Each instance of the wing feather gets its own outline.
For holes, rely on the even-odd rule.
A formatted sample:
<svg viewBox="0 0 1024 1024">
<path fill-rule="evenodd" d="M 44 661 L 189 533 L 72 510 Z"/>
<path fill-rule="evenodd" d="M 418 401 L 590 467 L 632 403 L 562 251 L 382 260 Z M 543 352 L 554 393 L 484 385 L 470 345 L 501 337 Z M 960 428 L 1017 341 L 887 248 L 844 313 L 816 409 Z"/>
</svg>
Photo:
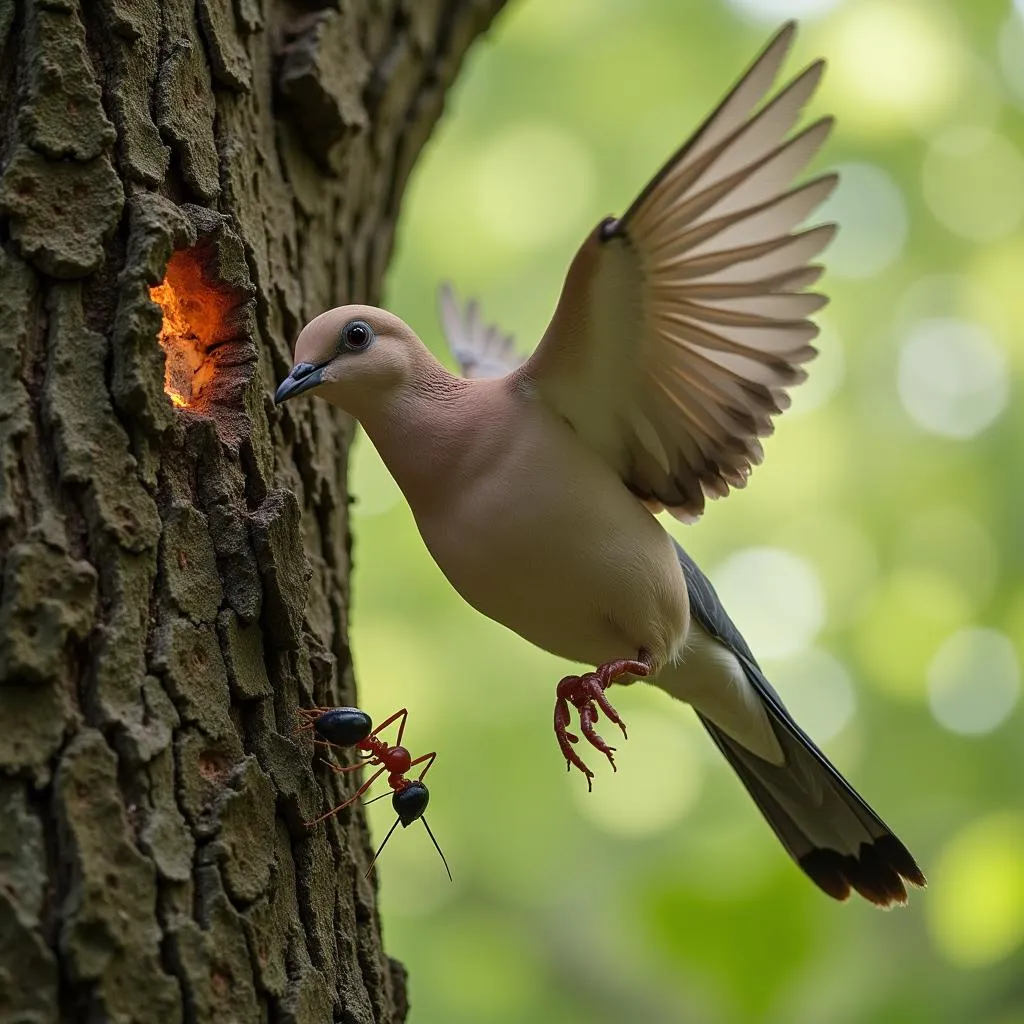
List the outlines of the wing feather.
<svg viewBox="0 0 1024 1024">
<path fill-rule="evenodd" d="M 462 310 L 451 286 L 446 283 L 439 288 L 438 297 L 439 314 L 449 347 L 463 375 L 468 378 L 490 378 L 503 376 L 515 370 L 524 361 L 515 349 L 513 335 L 504 333 L 495 325 L 485 324 L 481 317 L 478 303 L 471 299 Z"/>
<path fill-rule="evenodd" d="M 772 418 L 789 406 L 787 390 L 804 379 L 818 329 L 808 318 L 826 303 L 825 297 L 804 290 L 816 283 L 822 268 L 811 263 L 834 237 L 834 225 L 800 228 L 830 194 L 838 181 L 834 173 L 794 185 L 828 136 L 833 120 L 824 117 L 799 132 L 796 127 L 822 76 L 824 64 L 818 60 L 771 95 L 796 28 L 787 23 L 716 109 L 645 187 L 619 220 L 607 219 L 592 232 L 571 264 L 559 305 L 538 350 L 520 371 L 547 403 L 620 473 L 627 485 L 652 507 L 664 506 L 685 520 L 701 515 L 706 500 L 742 486 L 763 455 L 760 439 L 772 433 Z"/>
</svg>

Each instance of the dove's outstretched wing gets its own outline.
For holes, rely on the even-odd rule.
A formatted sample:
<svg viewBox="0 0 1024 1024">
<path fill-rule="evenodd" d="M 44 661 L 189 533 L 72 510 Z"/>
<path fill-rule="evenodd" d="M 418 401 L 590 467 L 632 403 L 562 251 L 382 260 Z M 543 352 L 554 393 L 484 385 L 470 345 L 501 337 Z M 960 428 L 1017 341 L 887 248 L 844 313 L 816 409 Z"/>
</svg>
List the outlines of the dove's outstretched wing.
<svg viewBox="0 0 1024 1024">
<path fill-rule="evenodd" d="M 834 189 L 836 175 L 826 175 L 794 188 L 793 183 L 828 135 L 832 120 L 822 119 L 795 135 L 790 135 L 821 77 L 824 63 L 817 61 L 767 100 L 796 30 L 790 22 L 775 37 L 718 107 L 650 182 L 620 219 L 605 219 L 588 237 L 571 264 L 556 312 L 540 346 L 519 372 L 530 378 L 547 404 L 611 465 L 638 496 L 687 520 L 701 515 L 706 500 L 742 486 L 763 452 L 758 439 L 772 433 L 772 417 L 788 406 L 787 389 L 806 378 L 802 365 L 817 353 L 810 344 L 818 329 L 808 319 L 827 299 L 805 291 L 821 274 L 811 261 L 833 239 L 834 225 L 797 229 Z"/>
</svg>

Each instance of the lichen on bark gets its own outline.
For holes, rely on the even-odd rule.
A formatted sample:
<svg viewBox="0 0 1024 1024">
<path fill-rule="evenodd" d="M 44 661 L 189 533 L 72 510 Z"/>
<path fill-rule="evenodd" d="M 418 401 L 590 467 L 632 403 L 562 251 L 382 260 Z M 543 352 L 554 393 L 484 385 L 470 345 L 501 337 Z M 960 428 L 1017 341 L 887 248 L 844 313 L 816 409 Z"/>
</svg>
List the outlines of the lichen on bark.
<svg viewBox="0 0 1024 1024">
<path fill-rule="evenodd" d="M 365 820 L 357 809 L 310 831 L 305 824 L 341 792 L 336 776 L 317 768 L 309 745 L 293 735 L 295 706 L 355 701 L 348 647 L 347 419 L 320 402 L 275 409 L 270 397 L 300 323 L 330 305 L 378 299 L 404 184 L 468 47 L 501 7 L 501 0 L 311 0 L 0 0 L 0 1024 L 81 1020 L 168 1024 L 205 1021 L 396 1022 L 406 1017 L 405 973 L 383 952 Z M 217 314 L 216 330 L 192 339 L 205 368 L 200 400 L 176 410 L 165 392 L 161 312 L 150 296 L 178 251 L 186 251 Z"/>
</svg>

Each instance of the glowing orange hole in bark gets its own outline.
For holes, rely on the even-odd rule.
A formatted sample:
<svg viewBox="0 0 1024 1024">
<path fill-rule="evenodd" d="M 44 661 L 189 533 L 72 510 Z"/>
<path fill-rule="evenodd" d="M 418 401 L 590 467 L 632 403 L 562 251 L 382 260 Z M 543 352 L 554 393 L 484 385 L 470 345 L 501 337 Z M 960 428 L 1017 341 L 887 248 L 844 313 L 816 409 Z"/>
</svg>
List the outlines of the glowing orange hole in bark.
<svg viewBox="0 0 1024 1024">
<path fill-rule="evenodd" d="M 150 288 L 150 298 L 161 307 L 163 317 L 159 343 L 165 354 L 165 373 L 164 390 L 177 408 L 198 408 L 204 404 L 203 390 L 214 378 L 216 364 L 209 356 L 210 350 L 221 341 L 224 318 L 231 308 L 230 299 L 204 281 L 200 261 L 190 249 L 174 252 L 167 266 L 164 280 L 160 285 Z"/>
</svg>

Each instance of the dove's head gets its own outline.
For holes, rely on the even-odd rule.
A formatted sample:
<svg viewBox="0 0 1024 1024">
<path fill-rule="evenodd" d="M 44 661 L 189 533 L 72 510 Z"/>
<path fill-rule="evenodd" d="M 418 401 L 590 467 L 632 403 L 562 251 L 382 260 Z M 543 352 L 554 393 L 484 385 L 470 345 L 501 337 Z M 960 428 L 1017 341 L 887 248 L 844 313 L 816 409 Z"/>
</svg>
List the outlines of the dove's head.
<svg viewBox="0 0 1024 1024">
<path fill-rule="evenodd" d="M 353 413 L 413 380 L 425 361 L 433 358 L 417 336 L 402 320 L 382 309 L 363 305 L 350 305 L 332 309 L 317 316 L 302 329 L 296 342 L 292 372 L 277 387 L 275 402 L 279 404 L 303 392 L 315 392 L 334 404 Z"/>
</svg>

